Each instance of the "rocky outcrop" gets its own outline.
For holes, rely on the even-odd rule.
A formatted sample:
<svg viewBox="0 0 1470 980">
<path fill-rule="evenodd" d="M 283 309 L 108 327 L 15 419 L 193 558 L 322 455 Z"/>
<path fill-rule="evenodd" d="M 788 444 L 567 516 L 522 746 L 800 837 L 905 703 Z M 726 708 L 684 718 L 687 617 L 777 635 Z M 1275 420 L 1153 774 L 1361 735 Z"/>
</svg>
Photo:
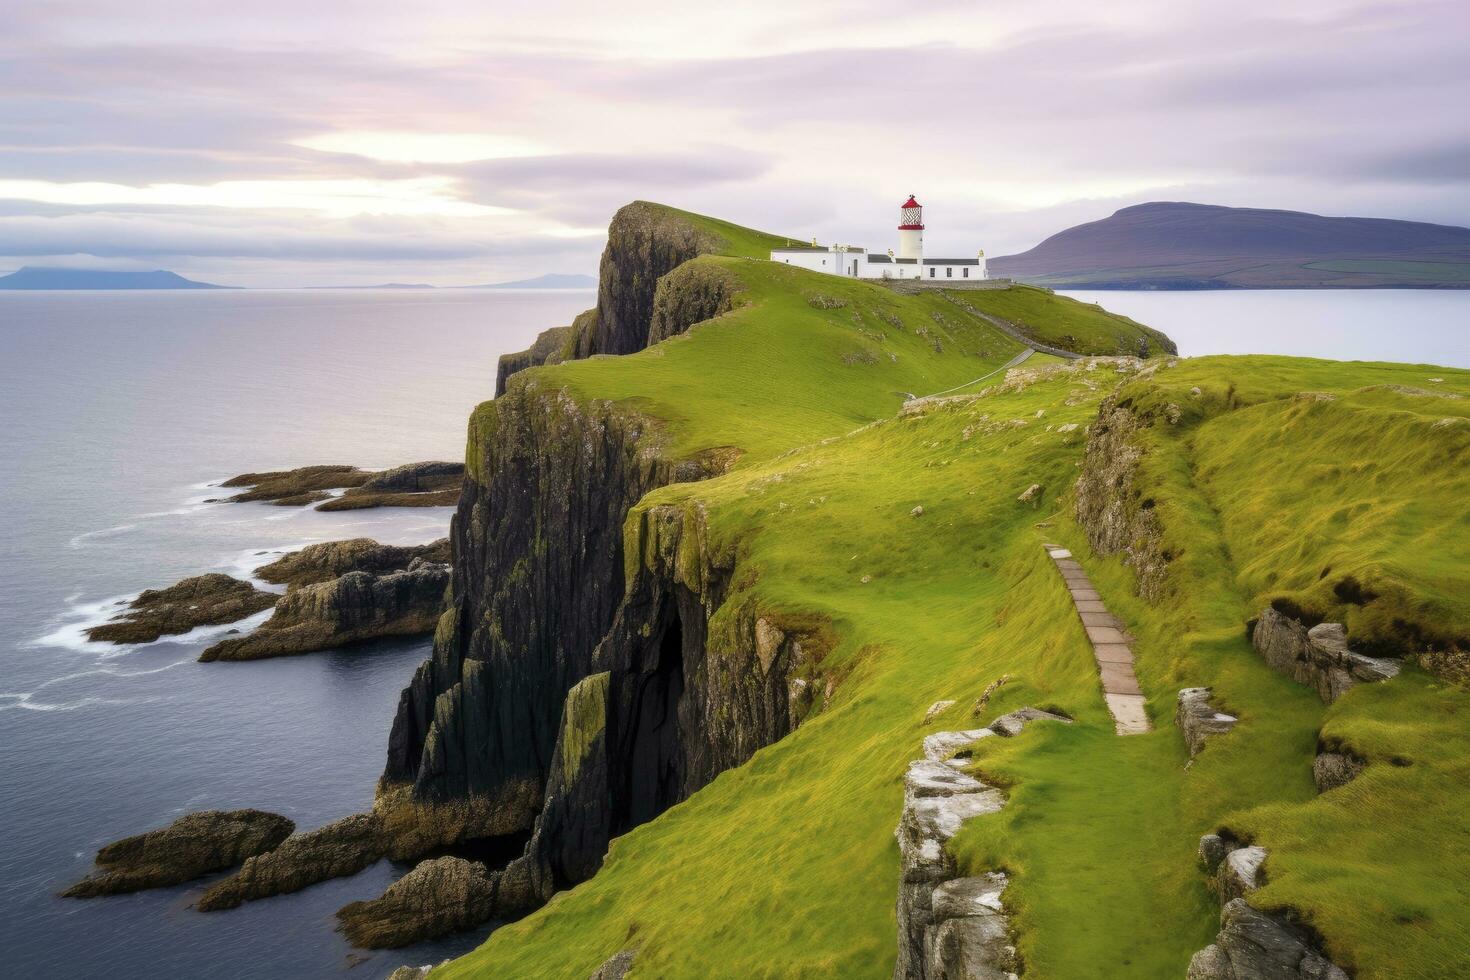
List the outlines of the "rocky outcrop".
<svg viewBox="0 0 1470 980">
<path fill-rule="evenodd" d="M 1263 867 L 1268 855 L 1264 848 L 1248 845 L 1222 834 L 1210 834 L 1201 839 L 1200 854 L 1207 870 L 1213 874 L 1222 905 L 1221 928 L 1214 942 L 1194 955 L 1185 974 L 1188 980 L 1349 980 L 1348 974 L 1322 954 L 1320 940 L 1288 912 L 1268 912 L 1253 908 L 1246 897 L 1263 883 Z"/>
<path fill-rule="evenodd" d="M 637 352 L 648 345 L 655 293 L 660 277 L 697 255 L 718 251 L 725 244 L 716 236 L 696 228 L 675 210 L 642 201 L 623 206 L 613 217 L 600 264 L 597 315 L 591 327 L 574 339 L 574 357 L 581 358 L 599 354 L 624 354 Z"/>
<path fill-rule="evenodd" d="M 281 815 L 248 809 L 233 811 L 206 811 L 188 814 L 164 828 L 114 842 L 100 849 L 96 857 L 98 872 L 62 892 L 65 897 L 87 898 L 178 884 L 234 866 L 252 857 L 269 851 L 288 838 L 294 828 L 293 822 Z"/>
<path fill-rule="evenodd" d="M 1320 794 L 1347 784 L 1357 777 L 1367 766 L 1367 760 L 1347 751 L 1319 750 L 1313 761 L 1313 780 Z"/>
<path fill-rule="evenodd" d="M 1320 623 L 1309 628 L 1301 621 L 1269 605 L 1249 627 L 1252 645 L 1272 668 L 1316 690 L 1324 702 L 1331 703 L 1357 683 L 1386 680 L 1399 674 L 1399 666 L 1395 661 L 1358 654 L 1348 648 L 1345 629 L 1340 623 Z"/>
<path fill-rule="evenodd" d="M 287 837 L 272 849 L 248 858 L 236 874 L 217 883 L 206 892 L 196 906 L 201 912 L 234 908 L 247 901 L 293 892 L 328 879 L 354 874 L 385 856 L 390 849 L 382 820 L 375 814 L 356 814 L 311 831 Z"/>
<path fill-rule="evenodd" d="M 635 949 L 625 949 L 615 954 L 603 963 L 594 973 L 589 976 L 589 980 L 623 980 L 632 966 L 636 953 Z"/>
<path fill-rule="evenodd" d="M 737 286 L 736 280 L 726 268 L 706 261 L 702 262 L 688 262 L 659 278 L 654 294 L 646 344 L 650 346 L 685 332 L 693 325 L 715 317 L 732 309 Z"/>
<path fill-rule="evenodd" d="M 425 545 L 415 546 L 382 545 L 368 537 L 310 545 L 256 569 L 255 575 L 265 581 L 294 588 L 330 581 L 350 572 L 364 572 L 376 576 L 407 569 L 415 559 L 446 565 L 450 557 L 448 538 L 443 538 Z"/>
<path fill-rule="evenodd" d="M 227 488 L 249 487 L 245 491 L 228 498 L 229 502 L 245 502 L 262 501 L 284 506 L 299 506 L 327 499 L 330 495 L 327 490 L 356 487 L 366 483 L 374 474 L 350 465 L 313 465 L 285 471 L 272 471 L 241 474 L 223 482 L 219 486 Z"/>
<path fill-rule="evenodd" d="M 571 325 L 547 329 L 541 333 L 527 350 L 502 355 L 498 360 L 495 397 L 504 394 L 509 378 L 520 371 L 533 367 L 560 362 L 575 336 L 590 330 L 590 321 L 595 320 L 597 310 L 593 309 L 580 314 Z"/>
<path fill-rule="evenodd" d="M 431 633 L 440 614 L 449 577 L 448 567 L 415 558 L 406 570 L 378 576 L 356 570 L 331 581 L 299 587 L 280 599 L 270 620 L 247 636 L 226 639 L 206 649 L 199 659 L 203 662 L 222 660 L 249 660 L 311 652 L 383 637 Z"/>
<path fill-rule="evenodd" d="M 457 503 L 463 480 L 464 464 L 457 462 L 428 461 L 402 465 L 375 474 L 360 486 L 350 489 L 341 496 L 321 503 L 316 509 L 323 511 L 337 511 L 389 506 L 398 507 L 452 506 Z"/>
<path fill-rule="evenodd" d="M 485 864 L 451 856 L 446 856 L 421 863 L 397 881 L 379 899 L 351 903 L 336 912 L 340 927 L 352 945 L 363 948 L 393 948 L 467 929 L 489 918 L 494 901 L 495 884 Z"/>
<path fill-rule="evenodd" d="M 1175 720 L 1182 733 L 1192 760 L 1204 747 L 1207 739 L 1230 731 L 1238 720 L 1235 716 L 1216 710 L 1211 702 L 1212 688 L 1185 688 L 1178 692 Z"/>
<path fill-rule="evenodd" d="M 996 720 L 985 729 L 936 733 L 924 738 L 924 758 L 910 764 L 904 780 L 904 807 L 897 831 L 902 870 L 896 909 L 898 921 L 898 955 L 894 970 L 895 980 L 934 980 L 945 979 L 1012 980 L 1020 971 L 1020 962 L 1013 943 L 1001 899 L 1008 877 L 999 871 L 963 878 L 947 849 L 948 841 L 972 818 L 1000 810 L 1006 802 L 1002 792 L 965 772 L 970 747 L 989 736 L 1014 737 L 1030 721 L 1045 719 L 1068 723 L 1066 718 L 1034 708 L 1024 708 Z"/>
<path fill-rule="evenodd" d="M 166 589 L 144 591 L 127 605 L 122 615 L 110 622 L 87 630 L 88 640 L 124 644 L 153 642 L 162 636 L 187 633 L 200 626 L 227 624 L 274 606 L 279 596 L 255 588 L 250 583 L 222 574 L 214 573 L 185 579 Z"/>
<path fill-rule="evenodd" d="M 1144 451 L 1139 434 L 1146 423 L 1129 407 L 1120 403 L 1117 395 L 1110 395 L 1101 402 L 1097 418 L 1089 428 L 1084 458 L 1076 489 L 1075 513 L 1095 553 L 1102 555 L 1121 554 L 1123 562 L 1135 572 L 1139 595 L 1152 602 L 1162 597 L 1169 556 L 1163 551 L 1162 530 L 1152 499 L 1145 497 L 1137 484 L 1139 464 Z"/>
</svg>

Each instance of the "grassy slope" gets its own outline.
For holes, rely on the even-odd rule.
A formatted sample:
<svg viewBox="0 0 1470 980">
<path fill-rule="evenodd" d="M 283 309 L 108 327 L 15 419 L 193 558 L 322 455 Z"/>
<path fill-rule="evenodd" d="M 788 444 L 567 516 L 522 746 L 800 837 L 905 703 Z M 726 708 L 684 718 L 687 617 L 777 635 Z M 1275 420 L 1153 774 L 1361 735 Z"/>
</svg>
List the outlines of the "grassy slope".
<svg viewBox="0 0 1470 980">
<path fill-rule="evenodd" d="M 1085 304 L 1033 286 L 1017 285 L 1007 290 L 969 291 L 955 294 L 958 301 L 1011 322 L 1037 341 L 1087 354 L 1139 354 L 1139 335 L 1147 339 L 1152 354 L 1165 353 L 1167 337 L 1126 317 L 1108 312 L 1097 304 Z"/>
<path fill-rule="evenodd" d="M 639 356 L 565 364 L 537 374 L 587 397 L 629 398 L 670 422 L 681 450 L 736 444 L 748 451 L 741 468 L 713 482 L 664 488 L 644 502 L 703 506 L 716 548 L 739 549 L 743 594 L 774 617 L 816 613 L 830 618 L 840 639 L 823 672 L 846 674 L 830 707 L 684 803 L 615 842 L 602 872 L 435 976 L 583 976 L 618 948 L 640 946 L 636 974 L 655 976 L 888 976 L 892 967 L 898 858 L 892 836 L 901 798 L 901 774 L 927 731 L 973 724 L 967 706 L 994 679 L 1010 675 L 979 723 L 1022 704 L 1056 705 L 1078 718 L 1075 726 L 1034 726 L 1018 739 L 985 742 L 977 767 L 1012 786 L 1007 810 L 970 825 L 955 845 L 966 866 L 1017 871 L 1008 894 L 1033 976 L 1175 976 L 1214 932 L 1216 906 L 1192 860 L 1197 835 L 1223 823 L 1257 835 L 1273 851 L 1260 901 L 1306 908 L 1338 957 L 1371 975 L 1408 976 L 1463 968 L 1463 825 L 1440 805 L 1448 779 L 1465 788 L 1459 692 L 1418 674 L 1348 695 L 1332 708 L 1263 666 L 1244 642 L 1242 623 L 1270 589 L 1310 589 L 1300 578 L 1332 544 L 1315 523 L 1347 504 L 1300 491 L 1306 472 L 1289 461 L 1315 444 L 1309 425 L 1259 459 L 1293 405 L 1344 407 L 1385 398 L 1375 391 L 1330 402 L 1271 404 L 1293 390 L 1353 390 L 1378 383 L 1425 384 L 1426 369 L 1259 358 L 1205 359 L 1163 372 L 1158 383 L 1136 382 L 1136 397 L 1186 405 L 1181 425 L 1149 434 L 1162 449 L 1146 458 L 1144 481 L 1160 488 L 1161 514 L 1180 552 L 1171 575 L 1187 591 L 1158 608 L 1134 598 L 1130 573 L 1114 560 L 1085 559 L 1107 601 L 1139 634 L 1139 673 L 1160 727 L 1144 738 L 1113 738 L 1083 635 L 1038 542 L 1058 537 L 1087 555 L 1064 501 L 1044 532 L 1032 527 L 1074 475 L 1083 433 L 1058 434 L 1049 426 L 1091 420 L 1112 372 L 1059 372 L 1032 387 L 940 403 L 922 414 L 890 419 L 901 390 L 938 390 L 983 372 L 1014 349 L 976 323 L 955 324 L 940 355 L 932 349 L 933 311 L 955 316 L 938 296 L 899 297 L 873 286 L 733 260 L 727 261 L 746 283 L 749 305 Z M 1243 722 L 1189 767 L 1169 717 L 1178 687 L 1209 682 Z M 1414 767 L 1375 766 L 1356 783 L 1318 799 L 1310 781 L 1310 762 L 1321 725 L 1376 761 L 1402 752 Z M 1378 477 L 1340 482 L 1377 505 L 1413 496 L 1437 502 L 1423 521 L 1426 533 L 1466 537 L 1434 468 L 1419 467 L 1391 486 Z M 1280 484 L 1278 533 L 1261 535 L 1262 514 L 1234 502 L 1262 479 Z M 1405 437 L 1398 427 L 1352 429 L 1360 457 L 1381 458 L 1360 441 L 1374 436 L 1386 451 Z M 1015 496 L 1033 481 L 1049 488 L 1042 513 L 1017 505 Z M 942 697 L 961 701 L 927 729 L 920 724 L 925 708 Z M 1421 544 L 1413 535 L 1383 546 L 1401 560 Z M 1422 428 L 1419 450 L 1463 430 Z M 848 301 L 829 311 L 807 304 L 812 293 Z M 876 363 L 844 364 L 841 354 L 872 349 Z M 1411 587 L 1435 581 L 1445 563 L 1428 568 Z M 1435 372 L 1466 391 L 1464 372 Z M 1432 875 L 1428 862 L 1448 864 L 1455 877 Z M 1267 584 L 1259 568 L 1290 569 Z"/>
<path fill-rule="evenodd" d="M 718 237 L 724 243 L 718 254 L 734 257 L 742 257 L 766 260 L 772 249 L 790 244 L 790 240 L 785 237 L 749 228 L 719 219 L 658 204 L 652 206 L 682 219 L 697 229 Z"/>
</svg>

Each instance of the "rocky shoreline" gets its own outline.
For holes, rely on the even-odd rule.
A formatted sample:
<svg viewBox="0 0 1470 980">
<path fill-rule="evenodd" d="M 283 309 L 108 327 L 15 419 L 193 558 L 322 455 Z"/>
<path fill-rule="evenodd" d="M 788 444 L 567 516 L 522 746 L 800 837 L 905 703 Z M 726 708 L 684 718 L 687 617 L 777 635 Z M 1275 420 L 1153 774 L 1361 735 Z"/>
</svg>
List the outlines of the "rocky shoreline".
<svg viewBox="0 0 1470 980">
<path fill-rule="evenodd" d="M 386 507 L 420 507 L 453 506 L 458 502 L 465 471 L 463 462 L 427 461 L 407 464 L 381 471 L 372 471 L 349 465 L 316 465 L 281 471 L 271 471 L 240 474 L 218 484 L 224 488 L 245 488 L 240 493 L 224 498 L 210 498 L 206 503 L 263 502 L 278 506 L 304 506 L 316 504 L 319 511 L 334 511 Z"/>
</svg>

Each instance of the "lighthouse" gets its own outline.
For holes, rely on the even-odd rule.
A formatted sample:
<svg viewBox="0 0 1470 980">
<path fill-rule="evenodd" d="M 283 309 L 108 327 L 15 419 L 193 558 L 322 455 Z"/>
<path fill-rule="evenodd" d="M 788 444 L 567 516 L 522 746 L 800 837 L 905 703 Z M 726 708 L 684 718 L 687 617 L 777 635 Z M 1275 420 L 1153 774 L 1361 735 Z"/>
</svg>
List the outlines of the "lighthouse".
<svg viewBox="0 0 1470 980">
<path fill-rule="evenodd" d="M 901 206 L 897 258 L 922 263 L 923 257 L 923 237 L 924 225 L 922 221 L 922 207 L 911 194 L 907 201 Z"/>
</svg>

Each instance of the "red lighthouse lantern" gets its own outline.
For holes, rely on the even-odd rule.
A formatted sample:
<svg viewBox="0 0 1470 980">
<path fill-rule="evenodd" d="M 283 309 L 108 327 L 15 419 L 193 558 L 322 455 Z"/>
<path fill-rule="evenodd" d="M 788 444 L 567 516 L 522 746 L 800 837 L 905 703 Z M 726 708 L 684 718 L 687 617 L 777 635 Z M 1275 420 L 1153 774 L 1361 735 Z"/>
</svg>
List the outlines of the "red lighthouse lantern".
<svg viewBox="0 0 1470 980">
<path fill-rule="evenodd" d="M 922 220 L 922 207 L 911 194 L 908 199 L 901 207 L 901 220 L 898 230 L 903 231 L 921 231 L 925 229 Z"/>
<path fill-rule="evenodd" d="M 924 225 L 922 219 L 922 207 L 911 194 L 901 207 L 900 217 L 898 258 L 918 264 L 922 264 L 923 254 L 923 239 Z M 900 267 L 899 272 L 901 277 L 905 276 L 906 270 Z M 914 275 L 920 274 L 915 270 Z"/>
</svg>

